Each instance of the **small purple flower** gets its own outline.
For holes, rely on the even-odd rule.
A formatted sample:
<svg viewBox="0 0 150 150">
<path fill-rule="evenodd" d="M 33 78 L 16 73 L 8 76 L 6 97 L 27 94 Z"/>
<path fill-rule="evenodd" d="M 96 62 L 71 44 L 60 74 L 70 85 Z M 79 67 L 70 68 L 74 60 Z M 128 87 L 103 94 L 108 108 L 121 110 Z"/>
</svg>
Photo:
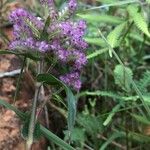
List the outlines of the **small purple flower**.
<svg viewBox="0 0 150 150">
<path fill-rule="evenodd" d="M 86 21 L 82 20 L 81 20 L 77 23 L 77 27 L 81 30 L 85 30 L 87 28 Z"/>
<path fill-rule="evenodd" d="M 25 9 L 20 8 L 15 10 L 10 14 L 9 19 L 12 23 L 15 23 L 21 20 L 22 18 L 27 17 L 27 11 L 23 10 Z"/>
<path fill-rule="evenodd" d="M 9 49 L 13 50 L 16 49 L 16 48 L 21 46 L 21 43 L 24 41 L 17 40 L 19 41 L 15 40 L 17 41 L 12 41 L 9 46 Z"/>
<path fill-rule="evenodd" d="M 64 82 L 66 84 L 73 87 L 75 90 L 79 91 L 81 87 L 81 83 L 79 73 L 77 72 L 74 72 L 67 74 L 63 76 L 60 76 L 60 80 Z"/>
<path fill-rule="evenodd" d="M 26 46 L 31 49 L 35 49 L 36 47 L 35 40 L 31 37 L 30 37 L 26 39 L 25 42 L 25 46 Z"/>
<path fill-rule="evenodd" d="M 46 41 L 39 41 L 37 42 L 36 43 L 36 47 L 39 51 L 43 53 L 48 51 L 49 49 L 49 43 L 48 45 Z"/>
<path fill-rule="evenodd" d="M 34 50 L 36 47 L 34 39 L 30 37 L 30 38 L 25 39 L 27 40 L 16 40 L 11 42 L 9 46 L 10 49 L 12 50 L 19 49 L 19 50 L 23 49 L 23 50 L 27 49 L 28 50 L 29 49 Z"/>
<path fill-rule="evenodd" d="M 82 52 L 80 52 L 75 50 L 74 49 L 73 54 L 75 58 L 75 62 L 74 66 L 75 68 L 73 69 L 77 70 L 81 70 L 83 67 L 83 65 L 84 67 L 87 62 L 87 59 L 85 54 Z"/>
<path fill-rule="evenodd" d="M 14 27 L 13 34 L 16 40 L 17 39 L 26 39 L 28 37 L 32 37 L 33 35 L 32 30 L 25 24 L 21 22 L 16 22 L 18 23 L 14 24 L 13 29 Z"/>
<path fill-rule="evenodd" d="M 72 28 L 72 26 L 71 22 L 63 22 L 59 25 L 60 27 L 61 32 L 62 30 L 62 34 L 68 36 L 69 35 L 70 36 Z"/>
<path fill-rule="evenodd" d="M 40 0 L 41 4 L 44 5 L 48 6 L 49 11 L 49 15 L 52 20 L 55 20 L 57 18 L 58 14 L 55 7 L 54 2 L 54 0 Z"/>
<path fill-rule="evenodd" d="M 70 12 L 71 13 L 72 13 L 76 10 L 77 6 L 77 1 L 75 0 L 69 0 L 68 4 L 68 8 Z"/>
<path fill-rule="evenodd" d="M 56 53 L 56 54 L 60 61 L 61 59 L 62 62 L 66 62 L 69 55 L 70 54 L 69 51 L 68 51 L 64 49 L 59 49 Z"/>
<path fill-rule="evenodd" d="M 43 22 L 39 19 L 30 13 L 26 10 L 21 8 L 15 10 L 10 14 L 9 19 L 10 21 L 15 24 L 19 24 L 28 26 L 28 23 L 34 25 L 36 29 L 37 28 L 38 30 L 42 30 L 44 26 L 44 22 Z"/>
<path fill-rule="evenodd" d="M 57 39 L 54 39 L 51 43 L 51 49 L 56 53 L 57 50 L 61 48 L 60 43 L 61 42 Z"/>
</svg>

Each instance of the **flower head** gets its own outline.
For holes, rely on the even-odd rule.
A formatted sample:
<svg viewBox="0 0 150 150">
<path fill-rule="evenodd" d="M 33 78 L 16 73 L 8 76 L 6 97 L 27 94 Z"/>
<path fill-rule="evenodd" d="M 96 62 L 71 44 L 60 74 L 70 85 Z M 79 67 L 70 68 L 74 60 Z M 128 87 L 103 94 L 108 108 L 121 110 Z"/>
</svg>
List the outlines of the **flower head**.
<svg viewBox="0 0 150 150">
<path fill-rule="evenodd" d="M 77 8 L 77 0 L 69 0 L 64 14 L 58 16 L 59 12 L 57 12 L 55 7 L 54 0 L 40 0 L 41 4 L 48 6 L 49 12 L 50 22 L 45 31 L 45 22 L 48 20 L 43 20 L 24 9 L 20 8 L 14 11 L 10 15 L 9 20 L 13 23 L 14 27 L 14 40 L 10 44 L 10 49 L 15 50 L 28 50 L 28 52 L 33 51 L 37 51 L 43 55 L 46 53 L 56 58 L 60 64 L 62 63 L 68 66 L 70 73 L 67 73 L 59 78 L 63 81 L 63 82 L 77 90 L 81 89 L 80 73 L 83 67 L 86 65 L 87 61 L 86 56 L 84 51 L 87 47 L 87 43 L 84 41 L 83 37 L 85 33 L 86 27 L 86 21 L 82 20 L 75 22 L 69 19 L 74 13 Z M 42 35 L 44 31 L 44 36 Z M 71 61 L 71 66 L 70 64 Z"/>
<path fill-rule="evenodd" d="M 61 76 L 60 75 L 60 80 L 61 80 L 66 84 L 70 86 L 74 87 L 75 90 L 79 91 L 81 87 L 81 81 L 79 79 L 79 73 L 77 72 L 71 72 L 71 73 Z"/>
</svg>

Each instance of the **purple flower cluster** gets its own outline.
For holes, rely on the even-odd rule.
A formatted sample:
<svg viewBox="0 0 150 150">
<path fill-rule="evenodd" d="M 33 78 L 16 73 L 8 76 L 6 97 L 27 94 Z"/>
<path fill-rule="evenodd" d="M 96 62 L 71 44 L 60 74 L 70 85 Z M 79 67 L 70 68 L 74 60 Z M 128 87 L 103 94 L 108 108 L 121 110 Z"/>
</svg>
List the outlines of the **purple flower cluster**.
<svg viewBox="0 0 150 150">
<path fill-rule="evenodd" d="M 63 15 L 61 16 L 59 12 L 57 12 L 53 0 L 40 0 L 41 4 L 48 6 L 49 10 L 50 10 L 49 15 L 51 22 L 46 30 L 47 38 L 42 39 L 40 35 L 44 29 L 45 24 L 42 20 L 30 13 L 26 10 L 21 8 L 16 10 L 12 12 L 9 18 L 14 25 L 14 41 L 11 42 L 9 47 L 13 50 L 18 50 L 23 49 L 21 50 L 38 51 L 42 54 L 52 54 L 58 59 L 60 63 L 63 63 L 69 66 L 71 72 L 64 75 L 60 76 L 60 80 L 61 80 L 68 85 L 72 87 L 77 91 L 81 88 L 80 73 L 82 69 L 85 65 L 87 61 L 86 56 L 84 51 L 87 47 L 87 43 L 83 39 L 84 34 L 86 29 L 86 22 L 82 20 L 76 21 L 78 22 L 73 22 Z M 65 14 L 70 18 L 76 9 L 77 8 L 77 4 L 76 0 L 69 0 L 67 7 L 65 11 L 67 11 Z M 63 16 L 66 19 L 62 19 Z"/>
<path fill-rule="evenodd" d="M 41 4 L 47 6 L 48 6 L 50 18 L 53 20 L 58 16 L 54 3 L 54 1 L 52 0 L 40 0 Z"/>
<path fill-rule="evenodd" d="M 64 80 L 66 84 L 70 86 L 74 87 L 74 89 L 79 90 L 81 87 L 81 81 L 79 79 L 79 72 L 72 72 L 64 76 L 60 76 L 60 78 L 63 82 Z"/>
<path fill-rule="evenodd" d="M 27 11 L 21 8 L 20 8 L 18 9 L 17 9 L 10 14 L 9 18 L 10 22 L 12 22 L 14 25 L 14 36 L 19 39 L 25 39 L 29 37 L 32 37 L 34 33 L 32 29 L 30 28 L 33 27 L 36 31 L 43 30 L 44 26 L 44 22 L 43 22 L 33 15 Z"/>
<path fill-rule="evenodd" d="M 32 38 L 30 38 L 32 37 L 28 38 L 24 40 L 16 40 L 11 42 L 9 46 L 9 48 L 13 50 L 13 49 L 20 50 L 18 49 L 27 50 L 38 50 L 40 52 L 46 53 L 44 52 L 47 51 L 50 49 L 49 44 L 45 41 L 36 41 Z"/>
</svg>

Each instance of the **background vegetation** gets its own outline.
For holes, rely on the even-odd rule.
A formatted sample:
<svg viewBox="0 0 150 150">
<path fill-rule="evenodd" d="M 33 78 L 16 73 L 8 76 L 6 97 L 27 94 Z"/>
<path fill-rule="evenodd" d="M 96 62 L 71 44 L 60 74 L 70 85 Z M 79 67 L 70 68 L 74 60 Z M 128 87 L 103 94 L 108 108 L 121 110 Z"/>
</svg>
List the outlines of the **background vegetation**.
<svg viewBox="0 0 150 150">
<path fill-rule="evenodd" d="M 52 107 L 48 107 L 49 116 L 53 113 L 55 117 L 51 118 L 50 119 L 52 123 L 56 124 L 55 128 L 51 128 L 49 129 L 66 142 L 71 141 L 71 145 L 77 150 L 112 150 L 126 149 L 141 150 L 149 150 L 150 144 L 150 54 L 149 50 L 150 42 L 150 34 L 149 30 L 150 20 L 150 1 L 130 0 L 109 0 L 83 1 L 79 0 L 79 8 L 74 19 L 78 19 L 81 18 L 86 20 L 88 25 L 87 32 L 84 39 L 90 44 L 87 51 L 88 64 L 84 69 L 82 73 L 82 80 L 83 84 L 80 92 L 74 93 L 77 100 L 77 113 L 75 121 L 75 125 L 72 132 L 71 140 L 68 140 L 68 131 L 66 126 L 67 122 L 66 119 L 67 109 L 64 103 L 65 93 L 61 91 L 56 92 L 54 88 L 55 93 L 49 102 Z M 72 149 L 64 145 L 66 144 L 64 143 L 52 135 L 47 135 L 48 131 L 43 126 L 41 127 L 42 133 L 51 141 L 47 144 L 47 148 L 54 150 L 63 148 L 66 149 Z M 5 6 L 9 0 L 5 3 L 1 3 L 0 17 L 1 23 L 1 28 L 10 24 L 3 15 Z M 36 3 L 27 8 L 36 14 L 41 15 L 43 10 L 40 10 L 40 6 Z M 32 66 L 35 66 L 31 56 L 26 57 L 30 57 L 27 62 L 28 69 L 32 71 L 32 75 L 34 75 L 35 71 Z M 23 119 L 27 117 L 26 115 L 19 112 L 4 102 L 0 102 L 3 105 L 12 109 Z M 1 37 L 6 44 L 8 43 L 8 39 L 1 29 Z M 63 1 L 59 0 L 56 0 L 57 6 L 63 8 L 64 6 Z M 0 54 L 12 53 L 1 48 Z M 44 81 L 48 78 L 43 76 L 42 80 L 39 76 L 39 80 Z M 52 82 L 57 82 L 55 78 L 51 77 Z M 38 124 L 35 136 L 38 136 Z M 23 128 L 23 134 L 27 133 L 26 129 Z M 60 119 L 54 118 L 58 115 Z M 68 111 L 73 111 L 70 107 Z M 22 58 L 25 56 L 18 55 Z M 70 96 L 70 93 L 65 92 Z"/>
</svg>

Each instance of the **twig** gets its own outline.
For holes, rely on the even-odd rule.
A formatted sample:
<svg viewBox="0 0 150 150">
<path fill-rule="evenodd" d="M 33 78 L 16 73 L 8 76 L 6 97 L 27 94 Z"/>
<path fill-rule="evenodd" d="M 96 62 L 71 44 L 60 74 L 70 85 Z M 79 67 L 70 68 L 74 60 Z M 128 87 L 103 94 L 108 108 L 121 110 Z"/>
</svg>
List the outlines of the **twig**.
<svg viewBox="0 0 150 150">
<path fill-rule="evenodd" d="M 42 111 L 45 107 L 47 103 L 50 98 L 51 97 L 48 97 L 43 99 L 44 100 L 40 107 L 39 108 L 39 109 L 36 114 L 36 121 L 40 115 Z"/>
<path fill-rule="evenodd" d="M 67 119 L 67 113 L 64 112 L 66 111 L 64 111 L 60 108 L 58 107 L 50 101 L 49 102 L 50 107 L 51 107 L 57 111 L 66 119 Z"/>
<path fill-rule="evenodd" d="M 13 77 L 19 74 L 20 74 L 21 70 L 22 69 L 16 69 L 18 70 L 14 70 L 9 72 L 0 72 L 0 78 L 11 77 Z M 23 71 L 24 73 L 24 70 Z"/>
</svg>

